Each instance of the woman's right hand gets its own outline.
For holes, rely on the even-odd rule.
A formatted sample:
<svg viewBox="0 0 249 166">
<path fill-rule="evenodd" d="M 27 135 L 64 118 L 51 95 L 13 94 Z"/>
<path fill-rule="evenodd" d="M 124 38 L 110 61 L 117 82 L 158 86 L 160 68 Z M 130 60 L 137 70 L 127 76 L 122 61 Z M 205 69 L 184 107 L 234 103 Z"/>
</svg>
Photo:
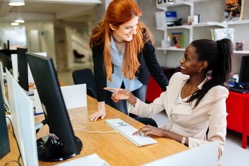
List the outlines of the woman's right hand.
<svg viewBox="0 0 249 166">
<path fill-rule="evenodd" d="M 131 94 L 131 92 L 125 89 L 116 88 L 106 87 L 103 89 L 108 90 L 113 92 L 112 95 L 112 99 L 114 102 L 118 102 L 120 100 L 128 100 Z"/>
<path fill-rule="evenodd" d="M 111 99 L 115 102 L 119 102 L 119 100 L 128 100 L 129 103 L 133 105 L 136 103 L 136 98 L 130 91 L 126 89 L 114 88 L 108 87 L 103 88 L 106 90 L 112 91 L 113 92 L 112 95 Z"/>
<path fill-rule="evenodd" d="M 102 102 L 98 102 L 98 111 L 91 115 L 89 118 L 90 121 L 95 121 L 99 119 L 99 118 L 104 119 L 106 116 L 105 106 L 105 102 L 104 101 Z"/>
</svg>

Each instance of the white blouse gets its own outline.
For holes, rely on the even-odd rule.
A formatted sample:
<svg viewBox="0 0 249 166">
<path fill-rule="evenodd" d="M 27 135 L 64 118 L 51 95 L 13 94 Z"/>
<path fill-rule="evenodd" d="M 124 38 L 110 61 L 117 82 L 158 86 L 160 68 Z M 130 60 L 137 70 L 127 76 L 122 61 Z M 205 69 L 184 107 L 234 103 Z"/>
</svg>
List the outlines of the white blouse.
<svg viewBox="0 0 249 166">
<path fill-rule="evenodd" d="M 209 142 L 210 141 L 217 141 L 219 145 L 219 156 L 221 156 L 224 146 L 226 134 L 226 115 L 227 117 L 226 108 L 226 100 L 228 96 L 229 92 L 225 87 L 221 86 L 216 86 L 210 89 L 203 98 L 200 102 L 197 107 L 193 109 L 194 105 L 196 101 L 194 101 L 190 104 L 185 102 L 186 98 L 182 100 L 179 95 L 183 86 L 190 77 L 179 72 L 173 75 L 170 80 L 166 91 L 161 93 L 160 97 L 154 100 L 153 103 L 147 104 L 143 102 L 138 99 L 135 105 L 129 107 L 129 112 L 142 116 L 147 117 L 152 117 L 156 114 L 160 113 L 161 111 L 165 111 L 168 119 L 165 123 L 164 129 L 171 131 L 180 135 L 188 137 L 188 144 L 190 148 L 196 147 Z M 208 80 L 206 78 L 197 88 L 201 89 L 203 84 Z M 207 129 L 209 129 L 207 137 L 206 136 Z"/>
</svg>

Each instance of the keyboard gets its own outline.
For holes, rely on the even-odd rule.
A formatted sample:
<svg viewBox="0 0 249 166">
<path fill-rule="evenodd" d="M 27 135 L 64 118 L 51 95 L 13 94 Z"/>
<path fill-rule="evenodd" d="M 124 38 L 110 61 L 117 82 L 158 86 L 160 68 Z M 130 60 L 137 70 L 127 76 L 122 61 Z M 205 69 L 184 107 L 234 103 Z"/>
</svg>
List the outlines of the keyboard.
<svg viewBox="0 0 249 166">
<path fill-rule="evenodd" d="M 109 126 L 116 130 L 125 137 L 133 143 L 138 146 L 143 146 L 157 143 L 157 141 L 148 136 L 136 135 L 131 135 L 138 130 L 139 129 L 137 129 L 129 124 L 118 118 L 116 119 L 107 119 L 106 122 Z"/>
</svg>

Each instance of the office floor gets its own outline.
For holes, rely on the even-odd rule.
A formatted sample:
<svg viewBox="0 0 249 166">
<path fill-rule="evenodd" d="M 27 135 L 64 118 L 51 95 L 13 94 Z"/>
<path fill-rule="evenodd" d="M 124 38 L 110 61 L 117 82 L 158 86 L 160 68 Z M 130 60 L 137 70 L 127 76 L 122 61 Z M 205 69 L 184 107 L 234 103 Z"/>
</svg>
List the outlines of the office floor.
<svg viewBox="0 0 249 166">
<path fill-rule="evenodd" d="M 242 135 L 238 133 L 232 131 L 228 131 L 227 136 L 227 138 L 225 146 L 225 150 L 223 154 L 223 155 L 219 161 L 220 166 L 233 166 L 237 165 L 244 166 L 248 166 L 249 164 L 249 146 L 247 146 L 247 149 L 243 149 L 241 146 Z M 58 73 L 59 80 L 63 82 L 68 85 L 73 85 L 72 72 L 73 71 L 78 69 L 82 69 L 88 67 L 92 68 L 92 64 L 88 63 L 75 63 L 70 65 L 69 64 L 70 71 L 68 72 Z M 162 126 L 166 119 L 166 118 L 165 114 L 161 113 L 154 117 L 154 118 L 158 124 L 159 127 Z M 249 139 L 248 137 L 248 141 L 249 143 Z"/>
</svg>

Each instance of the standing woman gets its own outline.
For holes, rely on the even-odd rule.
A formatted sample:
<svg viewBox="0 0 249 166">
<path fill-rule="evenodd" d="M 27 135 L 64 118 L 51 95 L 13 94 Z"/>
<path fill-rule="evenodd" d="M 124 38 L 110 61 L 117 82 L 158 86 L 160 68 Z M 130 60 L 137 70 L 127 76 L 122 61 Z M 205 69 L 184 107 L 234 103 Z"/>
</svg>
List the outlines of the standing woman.
<svg viewBox="0 0 249 166">
<path fill-rule="evenodd" d="M 181 72 L 175 73 L 171 78 L 167 87 L 167 91 L 161 93 L 160 97 L 159 97 L 149 104 L 144 103 L 127 90 L 123 89 L 105 88 L 106 89 L 114 91 L 112 97 L 115 100 L 126 100 L 130 103 L 129 112 L 145 117 L 152 117 L 162 111 L 165 111 L 168 118 L 163 128 L 158 128 L 148 125 L 140 129 L 137 133 L 143 132 L 146 135 L 153 135 L 173 139 L 190 147 L 191 148 L 214 141 L 218 143 L 218 157 L 220 157 L 224 149 L 226 134 L 226 115 L 226 100 L 229 93 L 228 89 L 224 86 L 224 82 L 228 79 L 231 69 L 231 57 L 233 50 L 233 43 L 228 39 L 224 39 L 216 41 L 205 39 L 201 39 L 192 42 L 185 50 L 184 55 L 180 62 Z M 210 72 L 210 76 L 207 76 L 208 72 Z"/>
<path fill-rule="evenodd" d="M 156 58 L 155 49 L 152 44 L 153 40 L 152 34 L 146 25 L 142 23 L 139 19 L 142 14 L 142 12 L 134 0 L 112 0 L 107 9 L 103 20 L 100 21 L 97 26 L 93 27 L 92 34 L 89 44 L 93 54 L 94 74 L 96 84 L 98 105 L 98 111 L 89 117 L 91 121 L 95 121 L 99 118 L 103 118 L 106 116 L 105 103 L 113 107 L 126 114 L 128 114 L 127 109 L 127 101 L 112 102 L 111 98 L 112 92 L 104 90 L 105 86 L 116 88 L 125 88 L 129 90 L 137 97 L 143 101 L 145 101 L 146 93 L 150 75 L 151 74 L 158 83 L 163 91 L 165 91 L 168 81 L 161 68 Z"/>
</svg>

